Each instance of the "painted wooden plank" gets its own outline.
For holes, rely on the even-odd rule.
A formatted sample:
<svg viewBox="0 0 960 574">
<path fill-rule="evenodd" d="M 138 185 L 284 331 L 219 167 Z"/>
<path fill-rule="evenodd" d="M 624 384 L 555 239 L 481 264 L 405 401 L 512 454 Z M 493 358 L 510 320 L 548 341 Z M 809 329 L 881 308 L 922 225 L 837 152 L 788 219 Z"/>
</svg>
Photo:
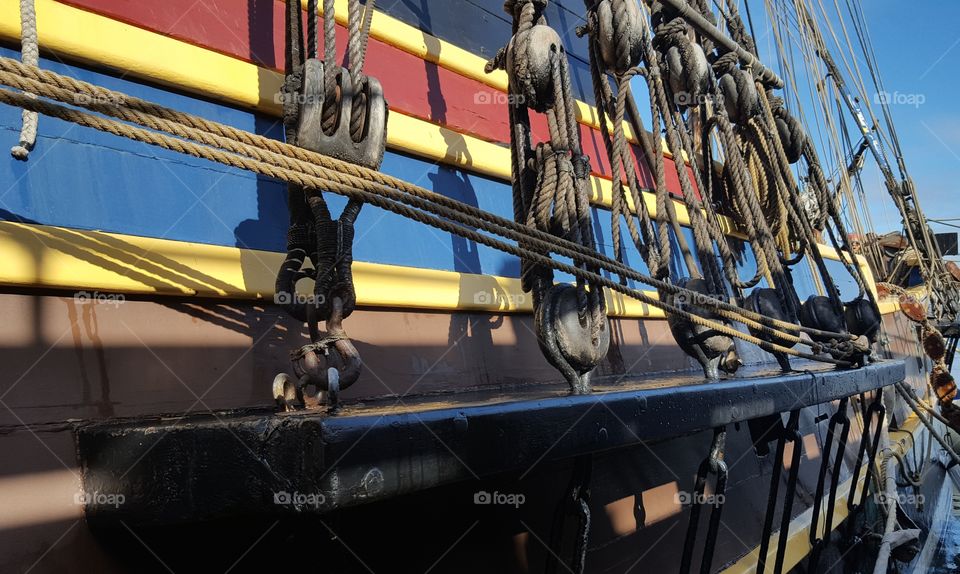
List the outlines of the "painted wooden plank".
<svg viewBox="0 0 960 574">
<path fill-rule="evenodd" d="M 269 251 L 284 251 L 287 220 L 285 187 L 276 181 L 52 119 L 42 118 L 38 145 L 29 162 L 0 161 L 0 218 L 7 220 Z M 368 206 L 359 219 L 355 258 L 368 262 L 517 277 L 520 266 L 515 258 Z M 505 182 L 388 151 L 382 168 L 384 172 L 506 217 L 512 217 L 511 190 Z M 230 125 L 274 137 L 282 135 L 279 123 L 271 118 L 45 59 L 43 67 Z M 15 141 L 20 121 L 19 110 L 6 106 L 0 107 L 0 133 L 9 141 Z M 608 243 L 610 218 L 608 211 L 596 209 L 598 241 Z M 627 251 L 630 263 L 642 269 L 640 254 L 635 249 Z M 337 196 L 329 200 L 335 212 L 345 203 Z M 0 49 L 0 55 L 13 56 L 12 50 Z"/>
<path fill-rule="evenodd" d="M 487 2 L 492 6 L 481 8 L 478 3 L 461 0 L 413 0 L 398 2 L 384 2 L 378 9 L 401 21 L 486 58 L 491 58 L 509 41 L 511 34 L 511 25 L 499 2 Z M 576 37 L 575 28 L 584 22 L 574 20 L 569 12 L 560 13 L 558 9 L 548 4 L 547 13 L 548 22 L 557 31 L 570 58 L 571 83 L 576 98 L 593 105 L 595 101 L 592 86 L 585 40 Z"/>
<path fill-rule="evenodd" d="M 124 0 L 68 0 L 64 2 L 147 30 L 168 34 L 172 37 L 240 59 L 275 68 L 283 66 L 283 4 L 272 0 L 212 0 L 199 4 L 189 0 L 168 0 L 161 5 L 150 3 L 131 3 Z M 510 131 L 505 98 L 502 93 L 481 82 L 460 75 L 375 39 L 370 40 L 365 70 L 380 80 L 392 109 L 490 141 L 509 143 Z M 599 130 L 580 123 L 581 140 L 586 154 L 590 156 L 593 173 L 610 178 L 611 171 Z M 641 156 L 640 148 L 634 145 L 632 149 L 643 185 L 653 190 L 655 181 Z M 666 158 L 667 187 L 679 196 L 679 183 L 672 159 Z M 536 137 L 541 141 L 548 139 L 547 125 L 544 116 L 533 114 L 532 123 Z M 345 60 L 346 30 L 338 25 L 339 58 Z"/>
</svg>

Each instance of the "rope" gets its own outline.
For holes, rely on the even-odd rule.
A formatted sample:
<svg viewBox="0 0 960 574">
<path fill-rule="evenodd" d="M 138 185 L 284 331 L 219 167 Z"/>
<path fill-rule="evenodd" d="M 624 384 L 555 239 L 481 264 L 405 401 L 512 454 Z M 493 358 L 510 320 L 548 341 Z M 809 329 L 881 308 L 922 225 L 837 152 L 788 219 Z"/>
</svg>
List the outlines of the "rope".
<svg viewBox="0 0 960 574">
<path fill-rule="evenodd" d="M 335 126 L 337 116 L 335 103 L 337 99 L 337 78 L 339 69 L 336 60 L 336 37 L 335 0 L 323 0 L 324 71 L 325 103 L 321 121 L 324 132 L 330 134 Z M 317 16 L 315 13 L 309 15 L 311 20 L 315 20 Z M 288 0 L 288 2 L 295 2 L 298 0 Z M 314 9 L 316 9 L 316 2 L 313 3 Z"/>
<path fill-rule="evenodd" d="M 558 35 L 548 26 L 544 14 L 546 0 L 508 0 L 503 7 L 512 16 L 514 33 L 509 46 L 512 67 L 508 69 L 509 93 L 515 97 L 510 105 L 512 166 L 515 219 L 530 228 L 579 244 L 589 252 L 595 252 L 596 248 L 586 184 L 590 171 L 589 159 L 583 155 L 575 113 L 567 60 Z M 553 287 L 553 275 L 550 266 L 536 265 L 521 257 L 521 283 L 524 290 L 533 294 L 538 339 L 549 361 L 562 372 L 575 392 L 587 392 L 589 374 L 606 354 L 609 338 L 602 285 L 577 274 L 576 288 L 577 308 L 581 327 L 588 329 L 590 344 L 579 358 L 561 348 L 558 341 L 570 333 L 558 333 L 553 320 L 547 317 L 560 294 Z M 550 140 L 532 148 L 528 108 L 546 114 Z M 600 268 L 575 257 L 573 263 L 576 268 L 594 273 Z M 507 58 L 500 53 L 487 67 L 505 67 Z"/>
<path fill-rule="evenodd" d="M 891 536 L 897 524 L 897 488 L 895 476 L 895 459 L 889 445 L 888 430 L 884 427 L 882 431 L 885 455 L 882 464 L 885 471 L 883 489 L 884 497 L 883 502 L 886 512 L 884 531 L 878 551 L 873 574 L 886 574 L 888 570 L 888 564 L 892 548 L 892 541 Z"/>
<path fill-rule="evenodd" d="M 353 88 L 352 109 L 350 130 L 351 136 L 356 142 L 361 139 L 365 115 L 361 112 L 365 109 L 366 99 L 366 93 L 362 88 L 364 77 L 362 73 L 365 59 L 370 28 L 375 4 L 375 0 L 368 0 L 366 5 L 361 14 L 360 0 L 350 0 L 348 21 L 349 29 L 348 49 L 349 53 L 349 66 Z"/>
<path fill-rule="evenodd" d="M 627 278 L 636 280 L 672 294 L 700 297 L 700 306 L 714 309 L 725 317 L 752 325 L 754 321 L 789 331 L 820 335 L 844 336 L 773 319 L 673 285 L 642 274 L 609 258 L 561 238 L 544 233 L 373 170 L 341 161 L 285 143 L 177 111 L 41 69 L 27 67 L 12 59 L 0 58 L 0 82 L 18 88 L 35 90 L 45 96 L 65 102 L 78 102 L 77 94 L 89 96 L 78 100 L 90 102 L 123 102 L 124 106 L 90 103 L 84 107 L 170 133 L 203 141 L 215 141 L 214 145 L 232 146 L 240 153 L 254 154 L 261 150 L 275 154 L 283 161 L 300 161 L 294 165 L 320 170 L 323 176 L 360 186 L 372 185 L 380 193 L 391 187 L 415 197 L 434 202 L 483 222 L 478 225 L 504 236 L 520 241 L 531 235 L 550 251 L 569 258 L 579 257 L 592 264 Z"/>
<path fill-rule="evenodd" d="M 662 119 L 667 138 L 668 147 L 675 158 L 682 158 L 685 151 L 692 158 L 692 146 L 686 144 L 683 119 L 669 102 L 665 85 L 659 71 L 666 68 L 663 62 L 663 57 L 655 48 L 655 44 L 649 37 L 645 37 L 642 50 L 644 61 L 648 63 L 650 71 L 648 79 L 651 89 L 651 104 L 654 108 L 654 115 L 658 114 Z M 712 244 L 702 212 L 703 207 L 694 194 L 693 186 L 688 173 L 680 161 L 677 171 L 683 200 L 689 212 L 694 241 L 703 272 L 701 276 L 695 266 L 688 269 L 692 277 L 705 279 L 710 293 L 723 293 L 722 279 L 717 268 Z M 686 30 L 686 23 L 681 19 L 676 19 L 657 28 L 657 37 L 671 39 L 681 30 Z M 691 162 L 690 167 L 699 183 L 699 171 L 695 162 Z M 697 185 L 698 189 L 703 189 L 703 185 Z"/>
<path fill-rule="evenodd" d="M 745 334 L 683 311 L 637 291 L 616 284 L 592 272 L 587 272 L 518 247 L 509 246 L 462 226 L 439 220 L 427 219 L 426 215 L 395 204 L 401 202 L 463 222 L 558 255 L 582 260 L 589 264 L 651 285 L 670 293 L 693 293 L 642 274 L 563 239 L 532 231 L 514 223 L 379 173 L 272 140 L 131 98 L 46 71 L 24 66 L 16 60 L 0 59 L 0 82 L 17 88 L 34 90 L 44 96 L 71 102 L 78 101 L 77 92 L 108 97 L 78 99 L 91 102 L 87 107 L 156 129 L 195 139 L 206 145 L 218 146 L 250 157 L 240 157 L 86 114 L 9 92 L 2 92 L 3 101 L 108 132 L 256 172 L 310 188 L 323 188 L 355 198 L 375 199 L 377 205 L 521 257 L 531 256 L 540 263 L 601 284 L 669 312 L 677 312 L 698 324 L 720 330 L 749 342 L 760 342 Z M 786 322 L 777 321 L 698 294 L 701 306 L 714 308 L 722 317 L 735 319 L 788 342 L 801 342 L 799 338 L 774 330 L 772 326 L 796 332 L 823 333 Z M 78 89 L 73 91 L 17 75 L 6 70 L 48 80 Z M 123 101 L 125 105 L 95 103 Z M 841 345 L 830 351 L 843 354 Z M 761 342 L 763 348 L 774 348 Z"/>
<path fill-rule="evenodd" d="M 334 298 L 340 298 L 344 317 L 349 316 L 355 305 L 355 293 L 351 269 L 354 226 L 363 204 L 354 199 L 349 202 L 338 219 L 334 220 L 320 190 L 291 185 L 288 190 L 290 225 L 288 232 L 288 255 L 277 276 L 277 293 L 290 293 L 299 279 L 309 277 L 315 279 L 316 319 L 327 320 L 330 316 Z M 362 13 L 359 0 L 349 0 L 349 43 L 348 50 L 350 79 L 352 84 L 350 135 L 354 141 L 361 142 L 366 121 L 366 78 L 362 73 L 373 10 L 372 1 Z M 287 0 L 287 63 L 285 91 L 290 103 L 285 105 L 284 116 L 289 142 L 296 143 L 303 86 L 303 70 L 304 61 L 301 34 L 300 1 Z M 336 124 L 339 111 L 344 104 L 338 84 L 340 69 L 336 61 L 336 25 L 333 0 L 324 0 L 323 22 L 324 104 L 321 115 L 321 130 L 330 135 L 339 128 Z M 319 40 L 317 27 L 319 0 L 310 0 L 307 4 L 307 58 L 318 58 Z M 307 305 L 289 296 L 290 303 L 284 305 L 293 317 L 307 321 Z M 313 269 L 304 269 L 303 265 L 309 257 Z"/>
<path fill-rule="evenodd" d="M 791 229 L 798 233 L 800 240 L 808 254 L 812 257 L 823 283 L 829 299 L 838 315 L 843 313 L 843 305 L 840 299 L 838 290 L 825 264 L 819 249 L 812 226 L 801 205 L 798 191 L 781 138 L 777 136 L 778 131 L 776 125 L 774 104 L 780 104 L 776 109 L 782 109 L 782 104 L 778 99 L 771 102 L 764 88 L 758 81 L 757 86 L 762 111 L 761 118 L 765 119 L 768 143 L 772 142 L 773 160 L 782 178 L 784 201 L 791 223 Z"/>
<path fill-rule="evenodd" d="M 665 208 L 658 211 L 660 234 L 656 234 L 650 214 L 641 196 L 639 179 L 624 129 L 628 101 L 633 102 L 629 87 L 630 79 L 641 71 L 634 68 L 633 47 L 645 29 L 631 29 L 627 1 L 614 0 L 614 12 L 610 19 L 615 49 L 616 67 L 623 71 L 615 75 L 616 95 L 611 87 L 607 73 L 615 71 L 605 65 L 597 4 L 590 8 L 587 25 L 577 29 L 578 37 L 590 33 L 590 66 L 599 116 L 598 121 L 611 169 L 614 187 L 611 205 L 611 221 L 614 258 L 623 263 L 620 228 L 621 220 L 626 222 L 629 236 L 643 257 L 652 275 L 661 279 L 669 275 L 670 244 L 666 219 L 675 222 L 676 217 L 670 218 Z M 648 138 L 640 137 L 644 156 L 656 177 L 658 205 L 666 189 L 662 153 L 646 150 L 651 147 Z M 632 201 L 642 228 L 638 230 L 632 211 L 628 209 L 628 201 Z M 613 130 L 611 135 L 607 120 L 607 111 L 615 108 L 612 120 Z M 622 185 L 625 178 L 628 185 Z"/>
<path fill-rule="evenodd" d="M 33 0 L 20 0 L 21 34 L 21 59 L 24 64 L 30 66 L 39 66 L 39 47 L 35 6 Z M 38 124 L 38 114 L 32 111 L 22 110 L 22 125 L 18 145 L 11 147 L 11 153 L 14 158 L 21 160 L 28 160 L 29 152 L 33 149 L 36 140 Z"/>
<path fill-rule="evenodd" d="M 913 389 L 902 382 L 896 384 L 896 390 L 907 403 L 931 434 L 937 441 L 948 455 L 954 465 L 960 465 L 960 458 L 946 439 L 933 425 L 921 406 L 925 404 L 916 395 Z"/>
</svg>

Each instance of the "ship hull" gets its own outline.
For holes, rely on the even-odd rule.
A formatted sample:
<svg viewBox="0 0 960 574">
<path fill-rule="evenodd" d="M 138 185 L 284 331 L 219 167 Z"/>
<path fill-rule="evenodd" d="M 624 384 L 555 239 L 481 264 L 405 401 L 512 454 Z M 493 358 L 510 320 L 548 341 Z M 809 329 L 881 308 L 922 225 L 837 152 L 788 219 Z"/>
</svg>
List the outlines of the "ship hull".
<svg viewBox="0 0 960 574">
<path fill-rule="evenodd" d="M 815 373 L 777 373 L 769 354 L 741 345 L 746 375 L 709 384 L 676 343 L 659 309 L 608 293 L 612 348 L 595 373 L 597 394 L 574 399 L 540 350 L 517 258 L 367 205 L 357 222 L 354 270 L 359 308 L 344 323 L 365 364 L 359 381 L 342 393 L 343 410 L 276 413 L 271 384 L 276 374 L 291 371 L 290 351 L 310 341 L 305 328 L 274 303 L 274 278 L 284 254 L 287 223 L 286 189 L 279 182 L 43 117 L 30 161 L 0 160 L 0 247 L 7 261 L 0 269 L 0 461 L 0 570 L 14 572 L 248 571 L 300 567 L 335 572 L 539 572 L 552 557 L 551 536 L 569 537 L 572 521 L 555 521 L 574 471 L 591 460 L 587 572 L 672 571 L 682 560 L 696 473 L 708 452 L 714 427 L 726 427 L 729 478 L 711 571 L 745 572 L 755 565 L 773 469 L 788 467 L 792 449 L 775 461 L 775 441 L 757 431 L 800 405 L 801 460 L 786 560 L 788 570 L 808 559 L 810 523 L 829 421 L 842 402 L 826 389 L 849 389 L 851 427 L 839 473 L 835 528 L 847 520 L 846 496 L 865 482 L 863 470 L 854 478 L 865 409 L 884 388 L 893 445 L 908 452 L 925 432 L 889 386 L 900 379 L 922 392 L 926 368 L 914 325 L 884 300 L 884 342 L 870 373 L 817 368 Z M 280 140 L 278 90 L 282 80 L 283 4 L 272 0 L 142 3 L 107 0 L 37 0 L 44 68 Z M 506 16 L 470 0 L 427 0 L 389 5 L 374 20 L 367 72 L 381 79 L 392 112 L 383 172 L 499 215 L 513 218 L 504 76 L 482 74 L 483 62 L 510 39 Z M 596 117 L 584 41 L 575 35 L 580 4 L 551 1 L 549 11 L 570 56 L 581 138 L 591 161 L 591 212 L 601 253 L 610 253 L 612 181 Z M 19 18 L 11 2 L 0 7 L 0 56 L 18 58 Z M 293 489 L 322 502 L 293 510 L 273 499 L 288 487 L 263 478 L 278 470 L 263 461 L 294 465 L 280 473 Z M 748 278 L 757 265 L 734 220 L 721 219 Z M 799 298 L 823 293 L 807 260 L 793 271 Z M 20 129 L 20 109 L 0 107 L 0 134 L 13 143 Z M 823 249 L 846 299 L 857 293 L 835 251 Z M 681 192 L 673 156 L 666 155 L 667 188 L 675 196 Z M 654 176 L 639 162 L 647 207 L 654 207 Z M 627 240 L 624 261 L 644 272 L 639 251 Z M 917 510 L 916 520 L 928 529 L 935 513 Z M 273 451 L 275 436 L 283 436 L 291 452 Z M 533 132 L 542 140 L 547 122 L 536 117 Z M 470 437 L 471 449 L 459 450 L 460 432 Z M 690 218 L 678 201 L 681 224 Z M 345 201 L 329 197 L 335 212 Z"/>
</svg>

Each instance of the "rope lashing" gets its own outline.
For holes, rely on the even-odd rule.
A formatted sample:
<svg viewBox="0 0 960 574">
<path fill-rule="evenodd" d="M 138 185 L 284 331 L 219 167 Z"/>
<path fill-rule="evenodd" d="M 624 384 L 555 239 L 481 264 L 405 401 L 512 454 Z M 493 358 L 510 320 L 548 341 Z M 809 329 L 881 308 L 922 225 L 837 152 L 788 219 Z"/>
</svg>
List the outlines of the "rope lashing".
<svg viewBox="0 0 960 574">
<path fill-rule="evenodd" d="M 587 25 L 578 28 L 577 36 L 590 35 L 590 66 L 599 115 L 598 121 L 613 176 L 614 190 L 611 205 L 611 222 L 614 257 L 620 262 L 624 261 L 620 231 L 621 219 L 626 221 L 629 236 L 645 260 L 652 275 L 661 278 L 669 276 L 670 245 L 667 220 L 669 216 L 667 208 L 658 212 L 657 219 L 661 234 L 657 234 L 648 209 L 642 198 L 639 178 L 624 128 L 628 105 L 633 99 L 629 86 L 630 79 L 639 72 L 634 68 L 640 62 L 643 38 L 646 34 L 645 20 L 641 16 L 637 3 L 631 0 L 585 0 L 588 5 Z M 645 158 L 656 175 L 658 203 L 670 201 L 666 187 L 662 153 L 658 150 L 646 150 L 651 147 L 648 138 L 641 137 Z M 607 72 L 615 74 L 616 94 L 610 86 Z M 640 221 L 639 230 L 629 207 L 631 200 Z M 613 134 L 609 129 L 607 112 L 614 109 L 612 120 Z"/>
<path fill-rule="evenodd" d="M 753 75 L 749 71 L 739 68 L 739 57 L 733 52 L 726 52 L 715 60 L 712 65 L 717 78 L 723 105 L 731 121 L 736 124 L 744 124 L 760 112 L 760 104 Z"/>
<path fill-rule="evenodd" d="M 21 59 L 24 64 L 30 66 L 39 66 L 39 48 L 36 13 L 34 0 L 20 0 L 21 34 Z M 38 126 L 38 115 L 35 111 L 22 110 L 22 125 L 18 144 L 11 148 L 11 153 L 14 158 L 21 160 L 27 160 L 30 152 L 35 144 Z"/>
<path fill-rule="evenodd" d="M 756 288 L 742 301 L 744 306 L 754 311 L 785 320 L 795 321 L 799 318 L 800 304 L 788 271 L 782 264 L 781 255 L 778 251 L 774 234 L 767 222 L 758 200 L 758 191 L 754 181 L 747 166 L 747 158 L 743 156 L 739 139 L 724 109 L 720 108 L 709 123 L 716 126 L 718 139 L 725 153 L 726 162 L 724 166 L 727 186 L 727 196 L 734 210 L 739 212 L 747 230 L 757 263 L 757 272 L 751 281 L 741 282 L 736 271 L 736 264 L 724 253 L 725 268 L 732 284 L 741 289 L 754 287 L 761 277 L 766 277 L 769 287 Z M 774 354 L 783 370 L 790 370 L 790 363 L 784 354 Z M 754 332 L 759 337 L 766 338 L 762 333 Z"/>
<path fill-rule="evenodd" d="M 699 317 L 598 275 L 551 259 L 538 253 L 494 239 L 475 230 L 479 229 L 568 258 L 580 258 L 604 270 L 674 293 L 693 293 L 643 274 L 564 239 L 537 231 L 377 172 L 303 149 L 97 87 L 47 71 L 24 66 L 15 60 L 0 57 L 0 69 L 13 71 L 0 71 L 0 83 L 27 90 L 67 102 L 88 101 L 86 108 L 201 143 L 194 143 L 29 98 L 9 91 L 0 91 L 0 101 L 107 132 L 301 185 L 322 188 L 351 197 L 357 197 L 404 216 L 523 258 L 528 256 L 536 262 L 602 285 L 669 313 L 678 313 L 697 323 L 756 344 L 767 351 L 785 350 L 797 356 L 834 363 L 848 364 L 841 359 L 793 351 L 762 341 L 721 324 Z M 801 342 L 800 338 L 786 332 L 822 333 L 805 327 L 780 321 L 741 309 L 717 299 L 707 297 L 700 300 L 700 306 L 711 308 L 720 315 L 780 335 L 784 341 Z M 818 352 L 825 349 L 841 358 L 853 351 L 849 336 L 846 343 L 833 346 L 812 345 Z M 105 101 L 122 101 L 123 105 L 97 103 Z M 440 215 L 431 218 L 419 208 Z M 77 93 L 97 97 L 77 98 Z"/>
<path fill-rule="evenodd" d="M 844 306 L 838 289 L 823 259 L 813 226 L 803 208 L 798 188 L 790 164 L 790 160 L 784 147 L 784 139 L 778 124 L 777 108 L 781 116 L 785 113 L 778 98 L 769 96 L 758 82 L 757 87 L 763 113 L 759 116 L 765 125 L 764 133 L 757 138 L 758 143 L 769 147 L 773 161 L 773 181 L 781 187 L 778 192 L 782 195 L 792 234 L 800 241 L 802 248 L 813 260 L 827 293 L 826 296 L 811 296 L 801 305 L 800 320 L 806 326 L 838 332 L 847 332 Z M 799 139 L 802 132 L 791 129 L 791 136 Z M 869 341 L 864 337 L 861 347 L 869 347 Z M 858 364 L 865 360 L 865 355 L 854 359 Z M 798 152 L 802 152 L 805 141 L 798 144 Z M 814 337 L 821 342 L 826 342 L 824 338 Z M 807 140 L 804 133 L 802 139 Z"/>
<path fill-rule="evenodd" d="M 706 231 L 720 251 L 728 281 L 735 288 L 745 288 L 744 283 L 737 276 L 735 259 L 720 227 L 712 206 L 711 189 L 713 180 L 712 167 L 708 168 L 704 186 L 696 166 L 692 165 L 700 190 L 707 197 L 703 205 L 707 213 Z M 653 21 L 657 29 L 658 37 L 654 39 L 653 46 L 659 49 L 667 63 L 667 69 L 671 68 L 671 49 L 664 50 L 665 44 L 671 44 L 682 52 L 691 41 L 689 33 L 679 34 L 685 25 L 685 21 L 676 10 L 657 2 L 653 9 L 654 14 Z M 689 101 L 681 101 L 681 94 L 674 94 L 675 105 L 673 127 L 678 131 L 685 150 L 692 158 L 695 151 L 690 137 L 686 135 L 686 127 L 682 119 L 678 115 L 678 111 L 688 107 L 698 108 L 701 114 L 706 117 L 706 107 L 700 105 L 708 103 L 711 96 L 715 99 L 722 99 L 722 93 L 715 93 L 715 88 L 709 77 L 704 80 L 705 91 L 698 94 L 696 98 L 684 98 Z M 727 155 L 736 154 L 735 160 L 739 160 L 739 147 L 731 132 L 726 138 L 720 137 L 726 144 L 725 151 Z M 752 286 L 764 275 L 772 282 L 765 261 L 760 260 L 757 276 L 745 283 Z M 709 22 L 713 22 L 713 16 L 705 2 L 698 2 L 695 7 Z M 708 145 L 701 145 L 704 156 L 703 166 L 712 166 L 712 147 Z M 731 69 L 735 69 L 738 59 L 721 58 L 721 65 L 727 64 Z M 684 197 L 689 207 L 697 204 L 684 189 Z M 712 43 L 704 39 L 704 54 L 713 51 Z M 747 73 L 745 77 L 739 76 L 740 84 L 749 79 L 752 85 L 752 76 Z M 701 252 L 701 259 L 712 259 L 712 250 L 705 254 Z M 697 230 L 703 226 L 693 222 L 694 231 L 702 236 L 703 232 Z M 756 233 L 748 233 L 756 248 Z M 705 240 L 696 238 L 700 250 Z M 671 122 L 666 119 L 665 124 L 670 132 Z M 723 119 L 721 114 L 713 119 Z M 713 124 L 707 119 L 707 127 Z M 711 273 L 709 269 L 707 273 L 708 280 Z M 683 73 L 691 73 L 684 68 Z"/>
<path fill-rule="evenodd" d="M 648 81 L 652 113 L 662 119 L 668 147 L 674 157 L 694 157 L 693 144 L 686 130 L 685 121 L 679 110 L 688 105 L 699 105 L 710 89 L 710 73 L 707 65 L 704 85 L 699 90 L 695 102 L 677 102 L 677 93 L 668 90 L 660 73 L 666 67 L 665 60 L 666 56 L 657 51 L 656 46 L 651 38 L 644 37 L 642 57 L 649 71 Z M 694 241 L 700 265 L 700 270 L 695 263 L 686 262 L 691 279 L 704 278 L 710 293 L 721 294 L 726 291 L 714 253 L 713 239 L 727 240 L 717 236 L 715 227 L 710 224 L 703 213 L 704 209 L 711 209 L 697 198 L 694 189 L 694 180 L 699 190 L 704 190 L 697 162 L 691 162 L 689 166 L 693 174 L 693 181 L 682 163 L 675 162 L 683 200 L 689 212 Z M 675 18 L 673 26 L 686 25 L 681 18 Z"/>
<path fill-rule="evenodd" d="M 589 159 L 582 153 L 566 57 L 560 37 L 546 22 L 543 12 L 546 0 L 507 0 L 504 10 L 513 17 L 513 35 L 508 45 L 487 66 L 488 71 L 498 68 L 505 69 L 509 79 L 511 131 L 512 169 L 515 219 L 530 228 L 560 237 L 594 251 L 595 243 L 586 184 L 590 171 Z M 521 273 L 522 288 L 533 295 L 535 325 L 539 344 L 549 362 L 562 373 L 576 395 L 590 391 L 590 374 L 607 353 L 610 337 L 601 285 L 578 276 L 576 288 L 564 285 L 554 286 L 552 268 L 523 259 Z M 530 109 L 546 115 L 550 136 L 549 141 L 532 146 L 529 117 Z M 600 269 L 575 256 L 574 267 L 594 273 Z"/>
<path fill-rule="evenodd" d="M 682 17 L 663 23 L 670 10 L 658 4 L 655 8 L 658 38 L 651 40 L 645 31 L 642 35 L 641 58 L 645 62 L 655 133 L 662 118 L 669 148 L 675 157 L 695 157 L 696 151 L 680 110 L 700 108 L 712 94 L 713 88 L 708 66 L 702 85 L 697 85 L 696 98 L 680 101 L 684 95 L 673 92 L 671 98 L 660 74 L 660 69 L 673 67 L 671 81 L 677 85 L 677 73 L 697 75 L 689 66 L 681 69 L 670 63 L 671 55 L 704 53 L 698 45 L 690 45 L 690 39 L 678 34 L 686 27 Z M 689 213 L 699 264 L 693 259 L 676 221 L 670 221 L 683 253 L 690 277 L 677 280 L 677 284 L 703 294 L 686 302 L 694 303 L 704 295 L 724 297 L 727 289 L 714 253 L 715 248 L 719 250 L 727 280 L 736 288 L 742 284 L 737 274 L 735 257 L 722 230 L 699 164 L 693 160 L 689 167 L 693 174 L 692 181 L 685 165 L 675 162 L 683 199 Z M 699 362 L 708 378 L 719 378 L 719 370 L 734 373 L 741 363 L 737 355 L 733 340 L 691 324 L 679 317 L 667 317 L 671 331 L 682 348 Z M 665 225 L 660 225 L 661 245 L 670 244 Z M 713 161 L 708 159 L 702 164 L 712 170 Z M 704 200 L 694 193 L 694 180 Z M 655 173 L 660 174 L 659 161 L 653 164 Z M 751 282 L 756 283 L 761 278 L 759 273 Z M 663 294 L 666 300 L 673 302 L 668 294 Z M 664 50 L 666 43 L 673 44 Z M 671 89 L 688 89 L 675 86 Z M 674 214 L 666 209 L 672 219 Z M 711 173 L 706 181 L 712 181 Z"/>
<path fill-rule="evenodd" d="M 743 221 L 757 261 L 757 270 L 753 278 L 744 281 L 739 278 L 734 257 L 725 242 L 721 240 L 714 218 L 710 220 L 728 280 L 737 291 L 753 288 L 763 277 L 770 287 L 756 288 L 742 301 L 742 305 L 754 311 L 791 321 L 798 320 L 800 305 L 789 272 L 782 264 L 783 256 L 778 250 L 776 234 L 782 234 L 786 227 L 786 208 L 780 195 L 769 191 L 768 186 L 773 178 L 768 178 L 764 169 L 769 163 L 758 161 L 756 149 L 743 134 L 755 133 L 762 109 L 752 71 L 739 68 L 740 59 L 735 52 L 721 46 L 718 56 L 713 58 L 713 70 L 718 79 L 714 92 L 713 116 L 704 122 L 704 140 L 708 139 L 712 130 L 716 132 L 718 148 L 725 154 L 721 184 L 729 206 Z M 744 28 L 733 5 L 727 20 Z M 784 370 L 791 370 L 786 355 L 774 354 Z M 712 164 L 712 146 L 705 145 L 706 165 Z M 770 217 L 761 206 L 766 198 L 768 211 L 774 211 L 775 217 Z M 776 198 L 775 211 L 770 208 L 770 198 Z M 760 148 L 767 152 L 768 146 L 761 140 Z M 777 231 L 772 230 L 767 221 L 772 221 Z M 789 245 L 784 241 L 782 250 L 787 251 Z M 763 337 L 762 332 L 753 334 Z"/>
<path fill-rule="evenodd" d="M 685 20 L 673 8 L 660 2 L 654 2 L 651 9 L 654 32 L 654 47 L 662 53 L 665 61 L 667 78 L 674 97 L 674 103 L 684 108 L 696 106 L 704 102 L 704 98 L 710 92 L 711 72 L 703 46 L 692 41 L 690 37 L 691 29 Z"/>
<path fill-rule="evenodd" d="M 770 103 L 775 120 L 778 134 L 789 163 L 794 164 L 801 158 L 804 146 L 807 140 L 806 132 L 798 119 L 787 111 L 782 99 L 778 97 L 770 97 Z"/>
</svg>

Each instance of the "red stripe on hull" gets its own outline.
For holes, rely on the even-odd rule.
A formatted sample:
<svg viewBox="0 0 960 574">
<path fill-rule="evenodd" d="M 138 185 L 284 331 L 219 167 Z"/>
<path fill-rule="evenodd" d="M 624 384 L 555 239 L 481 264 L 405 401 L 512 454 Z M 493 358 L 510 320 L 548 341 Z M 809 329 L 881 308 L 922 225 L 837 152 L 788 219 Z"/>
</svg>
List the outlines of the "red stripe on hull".
<svg viewBox="0 0 960 574">
<path fill-rule="evenodd" d="M 282 69 L 284 60 L 284 5 L 274 0 L 166 0 L 157 3 L 132 0 L 60 0 L 67 4 L 198 46 L 276 70 Z M 482 83 L 460 75 L 371 37 L 364 71 L 380 80 L 391 107 L 410 115 L 489 141 L 509 143 L 510 131 L 504 94 Z M 599 130 L 580 124 L 584 152 L 590 156 L 594 174 L 610 178 L 611 171 Z M 679 196 L 679 182 L 671 159 L 665 158 L 668 189 Z M 548 132 L 545 118 L 534 113 L 531 119 L 535 137 L 546 140 Z M 644 163 L 638 160 L 641 183 L 653 189 L 654 177 Z M 338 25 L 337 32 L 341 59 L 346 45 L 346 30 Z M 635 159 L 641 156 L 639 148 L 632 145 Z"/>
</svg>

